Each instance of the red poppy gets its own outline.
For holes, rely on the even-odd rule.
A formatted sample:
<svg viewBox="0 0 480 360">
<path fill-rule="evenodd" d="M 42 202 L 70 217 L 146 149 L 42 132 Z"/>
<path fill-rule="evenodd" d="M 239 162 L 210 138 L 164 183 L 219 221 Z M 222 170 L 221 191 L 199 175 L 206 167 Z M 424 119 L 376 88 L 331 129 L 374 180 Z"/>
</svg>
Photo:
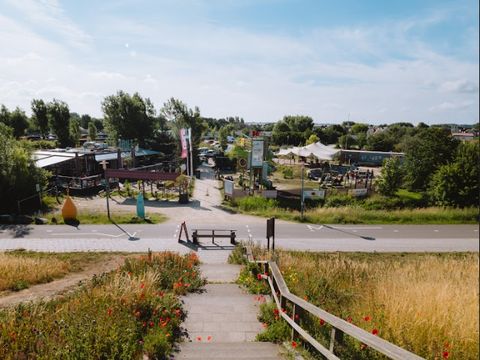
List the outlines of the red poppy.
<svg viewBox="0 0 480 360">
<path fill-rule="evenodd" d="M 350 323 L 354 322 L 353 321 L 352 317 L 349 316 L 349 318 L 348 316 L 346 320 Z"/>
<path fill-rule="evenodd" d="M 299 319 L 299 315 L 297 314 L 296 313 L 294 317 L 296 321 L 297 320 Z"/>
<path fill-rule="evenodd" d="M 296 348 L 298 344 L 296 344 L 298 343 L 294 341 L 293 340 L 291 344 L 294 349 Z"/>
<path fill-rule="evenodd" d="M 111 315 L 113 311 L 111 308 L 108 308 L 107 311 L 108 316 L 112 316 Z"/>
<path fill-rule="evenodd" d="M 325 323 L 326 322 L 322 319 L 320 319 L 319 322 L 322 327 Z"/>
<path fill-rule="evenodd" d="M 197 341 L 201 341 L 202 339 L 202 337 L 201 336 L 197 336 L 196 340 L 197 338 Z"/>
<path fill-rule="evenodd" d="M 207 341 L 211 341 L 212 340 L 212 336 L 208 336 L 207 339 Z"/>
<path fill-rule="evenodd" d="M 372 332 L 373 335 L 378 335 L 379 332 L 378 329 L 373 329 Z"/>
<path fill-rule="evenodd" d="M 442 354 L 442 357 L 445 359 L 449 358 L 449 352 L 448 351 L 444 351 Z"/>
<path fill-rule="evenodd" d="M 276 307 L 273 311 L 275 315 L 278 315 L 279 313 L 279 311 Z"/>
<path fill-rule="evenodd" d="M 150 321 L 149 324 L 150 327 L 152 328 L 154 326 L 154 322 Z"/>
<path fill-rule="evenodd" d="M 367 315 L 368 316 L 366 316 L 362 319 L 367 322 L 371 320 L 371 317 Z"/>
<path fill-rule="evenodd" d="M 262 275 L 261 274 L 257 274 L 257 279 L 260 280 L 262 279 Z"/>
<path fill-rule="evenodd" d="M 143 283 L 141 283 L 140 287 L 142 290 L 145 286 L 145 284 Z"/>
</svg>

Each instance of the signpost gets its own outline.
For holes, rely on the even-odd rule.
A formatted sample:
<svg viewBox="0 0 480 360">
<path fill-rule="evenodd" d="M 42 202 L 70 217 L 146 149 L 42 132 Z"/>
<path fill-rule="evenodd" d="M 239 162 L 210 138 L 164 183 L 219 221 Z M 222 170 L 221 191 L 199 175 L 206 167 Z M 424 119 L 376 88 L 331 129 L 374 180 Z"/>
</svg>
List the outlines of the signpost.
<svg viewBox="0 0 480 360">
<path fill-rule="evenodd" d="M 269 219 L 267 219 L 267 230 L 266 234 L 267 240 L 267 250 L 270 250 L 270 238 L 272 238 L 272 252 L 274 252 L 275 246 L 275 218 L 273 217 Z"/>
</svg>

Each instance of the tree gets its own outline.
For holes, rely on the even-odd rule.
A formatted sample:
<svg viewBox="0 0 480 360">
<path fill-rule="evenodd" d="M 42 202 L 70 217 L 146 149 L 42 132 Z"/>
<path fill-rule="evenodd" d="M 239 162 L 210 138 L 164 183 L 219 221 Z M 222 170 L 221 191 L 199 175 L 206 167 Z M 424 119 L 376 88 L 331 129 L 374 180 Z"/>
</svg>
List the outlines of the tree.
<svg viewBox="0 0 480 360">
<path fill-rule="evenodd" d="M 348 134 L 347 134 L 340 136 L 338 139 L 338 146 L 342 148 L 343 149 L 351 149 L 353 145 L 356 145 L 356 139 L 352 136 Z"/>
<path fill-rule="evenodd" d="M 43 100 L 39 99 L 33 99 L 31 103 L 32 115 L 32 120 L 34 124 L 38 129 L 43 139 L 45 139 L 48 134 L 49 130 L 48 117 L 47 110 L 47 106 Z"/>
<path fill-rule="evenodd" d="M 457 150 L 454 162 L 440 166 L 433 176 L 429 188 L 429 194 L 432 199 L 437 205 L 448 206 L 458 206 L 462 207 L 469 206 L 478 206 L 480 199 L 479 177 L 480 178 L 479 160 L 480 146 L 478 142 L 461 143 Z"/>
<path fill-rule="evenodd" d="M 76 147 L 77 145 L 78 147 L 80 139 L 81 135 L 80 128 L 80 120 L 76 118 L 74 118 L 70 120 L 70 121 L 69 127 L 70 137 Z"/>
<path fill-rule="evenodd" d="M 60 146 L 65 147 L 71 145 L 69 122 L 70 120 L 70 114 L 68 106 L 65 102 L 54 99 L 52 102 L 48 103 L 47 108 L 47 113 L 50 127 L 54 133 L 57 137 Z"/>
<path fill-rule="evenodd" d="M 10 115 L 10 125 L 13 129 L 13 135 L 17 138 L 21 137 L 21 136 L 25 135 L 25 130 L 29 127 L 29 123 L 28 118 L 25 113 L 24 111 L 17 107 Z"/>
<path fill-rule="evenodd" d="M 92 120 L 91 116 L 87 114 L 83 114 L 80 118 L 80 126 L 85 129 L 87 129 L 89 126 L 90 122 L 92 122 Z"/>
<path fill-rule="evenodd" d="M 400 158 L 396 157 L 391 157 L 393 158 L 386 159 L 381 170 L 381 174 L 380 178 L 376 182 L 379 192 L 383 195 L 388 196 L 393 196 L 397 191 L 401 185 L 403 176 L 401 165 Z"/>
<path fill-rule="evenodd" d="M 379 132 L 372 135 L 367 138 L 367 142 L 366 146 L 368 150 L 375 151 L 383 151 L 387 152 L 392 151 L 395 143 L 395 139 L 391 137 L 389 133 L 385 130 L 380 132 Z"/>
<path fill-rule="evenodd" d="M 132 96 L 120 90 L 117 94 L 106 97 L 102 103 L 102 109 L 105 116 L 105 123 L 107 131 L 112 139 L 116 141 L 120 138 L 136 140 L 140 146 L 144 146 L 146 139 L 152 137 L 155 126 L 155 109 L 149 98 L 142 98 L 138 93 L 134 93 Z"/>
<path fill-rule="evenodd" d="M 17 201 L 32 195 L 36 192 L 35 184 L 38 184 L 43 187 L 46 183 L 48 173 L 42 169 L 36 167 L 28 149 L 23 147 L 20 141 L 15 140 L 13 136 L 12 129 L 0 123 L 0 197 L 3 201 L 0 201 L 0 213 L 7 213 L 17 210 Z"/>
<path fill-rule="evenodd" d="M 313 144 L 313 143 L 317 143 L 319 140 L 318 136 L 315 134 L 313 134 L 307 139 L 306 144 L 306 145 Z"/>
<path fill-rule="evenodd" d="M 193 109 L 188 108 L 186 104 L 179 100 L 174 98 L 172 98 L 165 103 L 161 110 L 162 115 L 169 123 L 175 137 L 179 139 L 180 128 L 190 128 L 192 136 L 192 149 L 194 160 L 194 165 L 197 160 L 198 147 L 201 140 L 202 133 L 206 128 L 200 114 L 200 110 L 197 106 Z M 177 141 L 178 146 L 177 148 L 180 152 L 180 141 Z"/>
<path fill-rule="evenodd" d="M 10 127 L 11 126 L 10 117 L 10 113 L 8 109 L 3 105 L 1 105 L 0 110 L 0 123 L 2 123 L 5 125 Z"/>
<path fill-rule="evenodd" d="M 95 141 L 97 136 L 97 129 L 94 123 L 93 122 L 89 122 L 88 125 L 88 137 L 90 141 Z"/>
<path fill-rule="evenodd" d="M 350 130 L 351 133 L 354 134 L 366 133 L 368 131 L 369 127 L 367 124 L 357 123 L 353 125 Z"/>
<path fill-rule="evenodd" d="M 444 165 L 452 161 L 459 142 L 452 137 L 449 130 L 436 127 L 429 127 L 431 128 L 422 129 L 414 136 L 408 139 L 405 143 L 405 178 L 407 186 L 412 190 L 426 190 L 427 187 L 433 175 L 441 165 Z"/>
</svg>

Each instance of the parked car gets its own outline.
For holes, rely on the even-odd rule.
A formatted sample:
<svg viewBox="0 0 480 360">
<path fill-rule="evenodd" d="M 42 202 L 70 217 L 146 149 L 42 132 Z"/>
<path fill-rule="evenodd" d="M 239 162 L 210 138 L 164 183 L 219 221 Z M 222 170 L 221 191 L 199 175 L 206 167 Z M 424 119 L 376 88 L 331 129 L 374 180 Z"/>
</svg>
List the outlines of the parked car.
<svg viewBox="0 0 480 360">
<path fill-rule="evenodd" d="M 312 180 L 317 181 L 321 178 L 323 173 L 322 169 L 310 169 L 307 173 L 307 175 L 308 179 Z"/>
</svg>

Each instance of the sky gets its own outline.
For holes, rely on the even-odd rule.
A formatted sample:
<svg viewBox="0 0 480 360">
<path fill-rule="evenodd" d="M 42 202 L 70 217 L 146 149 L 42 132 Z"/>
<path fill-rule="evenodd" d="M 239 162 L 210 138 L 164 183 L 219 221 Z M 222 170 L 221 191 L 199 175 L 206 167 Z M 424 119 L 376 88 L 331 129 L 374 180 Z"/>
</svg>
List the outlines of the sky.
<svg viewBox="0 0 480 360">
<path fill-rule="evenodd" d="M 377 124 L 405 121 L 409 122 L 474 124 L 479 121 L 479 5 L 477 0 L 200 0 L 68 0 L 0 0 L 0 103 L 12 109 L 18 106 L 30 114 L 31 99 L 59 99 L 68 103 L 70 111 L 102 117 L 101 100 L 121 90 L 150 98 L 158 111 L 171 96 L 180 99 L 190 107 L 198 106 L 205 117 L 239 116 L 250 122 L 274 122 L 286 115 L 309 115 L 318 123 L 340 123 L 347 120 Z"/>
</svg>

